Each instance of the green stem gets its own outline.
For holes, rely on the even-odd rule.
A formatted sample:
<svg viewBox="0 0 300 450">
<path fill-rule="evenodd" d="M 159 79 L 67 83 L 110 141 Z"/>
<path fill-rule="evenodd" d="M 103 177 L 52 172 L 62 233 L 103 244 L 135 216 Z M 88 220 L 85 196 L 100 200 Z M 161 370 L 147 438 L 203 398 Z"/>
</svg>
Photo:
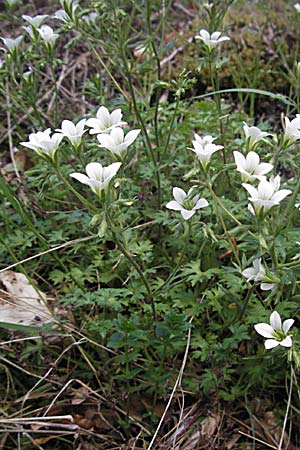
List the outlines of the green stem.
<svg viewBox="0 0 300 450">
<path fill-rule="evenodd" d="M 170 125 L 168 134 L 167 139 L 165 144 L 164 149 L 162 153 L 162 158 L 164 157 L 168 148 L 170 140 L 174 125 L 176 115 L 177 115 L 178 106 L 179 106 L 180 97 L 178 95 L 176 102 L 174 111 Z"/>
<path fill-rule="evenodd" d="M 151 159 L 154 167 L 156 178 L 157 185 L 158 203 L 158 209 L 162 208 L 161 207 L 161 189 L 160 174 L 159 170 L 155 156 L 150 140 L 145 124 L 141 115 L 138 107 L 134 89 L 133 85 L 130 71 L 128 67 L 127 58 L 125 52 L 123 44 L 121 50 L 121 55 L 127 78 L 129 90 L 133 105 L 134 110 L 140 126 L 142 130 Z"/>
<path fill-rule="evenodd" d="M 119 237 L 114 229 L 114 226 L 107 207 L 106 205 L 105 209 L 106 219 L 109 226 L 114 239 L 118 245 L 121 250 L 123 254 L 130 263 L 137 271 L 145 287 L 147 292 L 147 298 L 150 303 L 152 311 L 153 320 L 156 321 L 157 319 L 156 309 L 154 299 L 154 294 L 147 279 L 144 274 L 142 269 L 136 261 L 130 254 L 127 250 L 121 239 Z"/>
<path fill-rule="evenodd" d="M 235 323 L 237 320 L 240 321 L 241 321 L 244 315 L 249 302 L 251 297 L 251 295 L 254 289 L 255 285 L 252 285 L 248 290 L 244 302 L 243 306 L 241 310 L 236 317 L 233 322 Z"/>
</svg>

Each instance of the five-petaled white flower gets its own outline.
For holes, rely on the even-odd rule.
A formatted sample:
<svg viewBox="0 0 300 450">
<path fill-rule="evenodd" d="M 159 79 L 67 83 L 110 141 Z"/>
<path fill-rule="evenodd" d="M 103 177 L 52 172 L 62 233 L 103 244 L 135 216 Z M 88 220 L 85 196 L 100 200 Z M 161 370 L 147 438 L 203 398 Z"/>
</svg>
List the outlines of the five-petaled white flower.
<svg viewBox="0 0 300 450">
<path fill-rule="evenodd" d="M 221 36 L 221 32 L 217 31 L 216 31 L 211 34 L 206 30 L 205 29 L 201 29 L 198 36 L 196 34 L 195 39 L 201 39 L 208 48 L 210 50 L 211 50 L 217 46 L 221 42 L 230 40 L 231 39 L 227 36 Z"/>
<path fill-rule="evenodd" d="M 200 199 L 200 194 L 193 196 L 192 194 L 194 187 L 190 188 L 187 194 L 183 189 L 174 186 L 173 191 L 173 195 L 175 200 L 173 200 L 167 203 L 166 206 L 169 209 L 181 212 L 182 217 L 186 220 L 190 219 L 194 215 L 198 209 L 208 206 L 207 200 L 203 198 Z"/>
<path fill-rule="evenodd" d="M 23 36 L 17 36 L 19 37 L 12 39 L 14 38 L 5 38 L 1 37 L 2 40 L 4 44 L 7 48 L 8 51 L 12 52 L 16 49 L 17 49 L 23 39 Z"/>
<path fill-rule="evenodd" d="M 75 126 L 72 121 L 67 120 L 63 120 L 61 125 L 61 129 L 56 129 L 55 131 L 59 133 L 62 133 L 63 136 L 68 138 L 72 145 L 75 149 L 80 145 L 82 138 L 83 134 L 88 130 L 85 130 L 84 128 L 86 121 L 86 119 L 81 119 Z"/>
<path fill-rule="evenodd" d="M 300 139 L 300 114 L 296 114 L 296 118 L 290 121 L 289 117 L 285 117 L 285 126 L 284 135 L 285 141 L 289 144 L 290 144 Z"/>
<path fill-rule="evenodd" d="M 257 189 L 253 186 L 244 182 L 242 185 L 247 190 L 250 195 L 249 200 L 253 204 L 256 215 L 259 215 L 260 211 L 266 212 L 274 206 L 279 205 L 284 198 L 292 193 L 292 191 L 285 189 L 279 190 L 280 184 L 280 177 L 278 174 L 275 178 L 271 177 L 269 181 L 265 180 L 260 181 Z"/>
<path fill-rule="evenodd" d="M 260 258 L 253 260 L 253 267 L 246 268 L 242 273 L 247 279 L 247 281 L 261 282 L 262 281 L 272 281 L 271 277 L 267 276 L 265 268 L 262 264 L 261 262 L 261 258 Z M 276 285 L 276 283 L 264 282 L 260 283 L 260 288 L 263 290 L 269 290 L 273 289 Z"/>
<path fill-rule="evenodd" d="M 235 162 L 237 166 L 237 170 L 242 174 L 242 181 L 252 181 L 257 179 L 260 180 L 266 179 L 264 175 L 272 170 L 273 165 L 269 163 L 260 163 L 260 159 L 258 154 L 252 151 L 251 151 L 246 155 L 246 159 L 239 151 L 234 151 L 233 154 L 234 154 Z"/>
<path fill-rule="evenodd" d="M 86 125 L 91 127 L 90 134 L 95 134 L 106 133 L 115 127 L 119 127 L 128 124 L 121 120 L 123 115 L 122 114 L 121 109 L 117 109 L 110 113 L 106 107 L 102 106 L 98 109 L 96 114 L 96 118 L 91 118 L 87 120 Z"/>
<path fill-rule="evenodd" d="M 260 323 L 255 325 L 254 327 L 257 333 L 266 338 L 266 340 L 264 344 L 266 349 L 271 349 L 279 345 L 285 347 L 292 347 L 292 336 L 288 334 L 290 329 L 294 323 L 294 319 L 289 319 L 285 320 L 282 325 L 281 317 L 278 312 L 274 311 L 270 317 L 270 325 L 266 323 Z"/>
<path fill-rule="evenodd" d="M 300 4 L 299 3 L 295 3 L 297 4 L 294 4 L 294 9 L 295 7 L 296 11 L 300 13 Z"/>
<path fill-rule="evenodd" d="M 261 131 L 258 127 L 254 126 L 249 127 L 246 123 L 247 122 L 243 122 L 243 128 L 248 145 L 249 150 L 254 149 L 254 148 L 259 140 L 260 140 L 272 134 L 265 132 Z"/>
<path fill-rule="evenodd" d="M 63 137 L 62 133 L 55 133 L 50 137 L 51 129 L 49 128 L 42 132 L 40 131 L 36 133 L 31 133 L 29 136 L 29 142 L 21 142 L 20 144 L 35 151 L 41 156 L 45 156 L 45 155 L 49 156 L 53 159 Z"/>
<path fill-rule="evenodd" d="M 37 15 L 33 17 L 26 15 L 22 15 L 22 18 L 27 22 L 33 27 L 35 28 L 39 27 L 42 23 L 48 16 L 49 15 Z"/>
<path fill-rule="evenodd" d="M 80 182 L 91 187 L 92 191 L 99 196 L 101 195 L 101 191 L 106 188 L 111 180 L 116 174 L 120 167 L 122 163 L 118 162 L 112 164 L 104 168 L 100 163 L 94 162 L 90 163 L 86 166 L 86 171 L 87 175 L 80 173 L 71 173 L 70 176 L 74 178 Z"/>
<path fill-rule="evenodd" d="M 122 128 L 116 127 L 111 130 L 110 134 L 101 133 L 103 134 L 97 134 L 97 138 L 101 145 L 99 146 L 106 148 L 114 154 L 118 156 L 123 157 L 124 153 L 129 145 L 130 145 L 135 141 L 141 130 L 139 129 L 129 131 L 124 137 L 124 132 Z"/>
<path fill-rule="evenodd" d="M 43 25 L 39 28 L 37 28 L 38 31 L 45 44 L 47 44 L 51 47 L 53 47 L 56 40 L 59 36 L 59 34 L 55 33 L 51 27 L 47 25 Z"/>
<path fill-rule="evenodd" d="M 196 154 L 202 166 L 205 168 L 209 162 L 213 153 L 223 148 L 223 146 L 214 144 L 213 141 L 216 139 L 209 135 L 208 135 L 201 137 L 197 134 L 194 134 L 194 140 L 192 141 L 193 145 L 194 148 L 188 148 L 191 150 Z"/>
</svg>

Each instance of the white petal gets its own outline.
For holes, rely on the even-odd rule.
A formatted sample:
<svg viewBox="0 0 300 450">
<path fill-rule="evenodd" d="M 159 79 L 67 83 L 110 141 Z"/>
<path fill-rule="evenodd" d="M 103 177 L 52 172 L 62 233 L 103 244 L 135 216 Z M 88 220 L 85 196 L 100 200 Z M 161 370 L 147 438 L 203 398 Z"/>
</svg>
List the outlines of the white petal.
<svg viewBox="0 0 300 450">
<path fill-rule="evenodd" d="M 183 189 L 176 187 L 174 187 L 173 190 L 173 195 L 176 201 L 180 204 L 184 201 L 187 195 L 186 194 Z"/>
<path fill-rule="evenodd" d="M 251 169 L 255 169 L 258 165 L 260 160 L 258 154 L 252 151 L 250 151 L 247 155 L 246 159 L 247 163 L 247 168 Z"/>
<path fill-rule="evenodd" d="M 236 151 L 233 152 L 233 153 L 235 160 L 235 162 L 237 166 L 237 168 L 242 167 L 240 168 L 245 168 L 246 164 L 246 160 L 244 156 L 240 152 Z"/>
<path fill-rule="evenodd" d="M 101 164 L 96 162 L 92 163 L 89 163 L 86 167 L 86 172 L 89 178 L 93 179 L 93 180 L 97 179 L 101 179 L 102 177 L 103 172 L 103 168 Z"/>
<path fill-rule="evenodd" d="M 267 339 L 264 344 L 266 349 L 271 349 L 277 347 L 280 343 L 274 339 Z"/>
<path fill-rule="evenodd" d="M 112 124 L 119 124 L 117 123 L 121 122 L 122 116 L 121 109 L 117 109 L 113 111 L 110 115 L 110 117 Z"/>
<path fill-rule="evenodd" d="M 200 209 L 201 208 L 207 207 L 209 204 L 207 200 L 203 198 L 202 198 L 198 200 L 197 201 L 193 209 L 196 210 Z"/>
<path fill-rule="evenodd" d="M 273 165 L 269 163 L 261 163 L 257 169 L 257 173 L 260 175 L 263 175 L 269 172 L 273 169 Z"/>
<path fill-rule="evenodd" d="M 182 217 L 186 220 L 190 219 L 195 213 L 197 211 L 193 210 L 188 210 L 182 209 L 181 211 Z"/>
<path fill-rule="evenodd" d="M 253 326 L 255 327 L 256 332 L 266 338 L 273 338 L 274 329 L 271 326 L 271 325 L 264 323 L 260 323 Z"/>
<path fill-rule="evenodd" d="M 86 175 L 79 173 L 72 173 L 69 175 L 73 178 L 74 178 L 80 182 L 86 185 L 90 185 L 90 180 Z"/>
<path fill-rule="evenodd" d="M 271 314 L 270 319 L 270 324 L 274 330 L 281 330 L 282 326 L 282 323 L 281 318 L 278 312 L 276 311 L 275 311 Z"/>
<path fill-rule="evenodd" d="M 284 198 L 292 193 L 292 192 L 293 191 L 284 189 L 276 192 L 275 193 L 272 197 L 272 200 L 278 202 L 278 203 L 284 199 Z"/>
<path fill-rule="evenodd" d="M 293 325 L 295 321 L 293 320 L 295 319 L 288 319 L 284 321 L 282 327 L 284 332 L 287 333 L 288 333 L 288 332 Z"/>
<path fill-rule="evenodd" d="M 242 273 L 242 275 L 246 277 L 248 282 L 249 281 L 254 280 L 255 276 L 256 276 L 257 272 L 254 268 L 246 268 Z"/>
<path fill-rule="evenodd" d="M 183 209 L 182 205 L 177 202 L 174 200 L 171 201 L 166 204 L 166 206 L 167 208 L 173 210 L 177 211 L 181 211 Z"/>
<path fill-rule="evenodd" d="M 97 138 L 102 147 L 109 149 L 111 149 L 115 144 L 113 139 L 110 135 L 105 133 L 100 133 L 102 134 L 97 134 Z"/>
<path fill-rule="evenodd" d="M 116 162 L 104 168 L 103 169 L 103 176 L 106 181 L 106 179 L 110 180 L 113 176 L 115 176 L 122 164 L 121 162 Z"/>
<path fill-rule="evenodd" d="M 256 198 L 258 196 L 258 192 L 257 191 L 253 186 L 247 183 L 242 183 L 242 185 L 248 192 L 252 198 Z"/>
<path fill-rule="evenodd" d="M 266 181 L 261 181 L 258 186 L 258 198 L 266 200 L 270 200 L 272 197 L 274 193 L 274 189 L 271 183 L 270 183 Z"/>
<path fill-rule="evenodd" d="M 283 341 L 279 342 L 280 345 L 286 347 L 291 347 L 292 345 L 292 340 L 291 336 L 287 336 Z"/>
<path fill-rule="evenodd" d="M 132 130 L 126 134 L 125 139 L 125 143 L 126 141 L 127 146 L 134 142 L 139 134 L 140 134 L 141 130 L 139 129 L 135 129 L 137 130 Z"/>
<path fill-rule="evenodd" d="M 276 284 L 274 283 L 261 283 L 260 288 L 265 291 L 271 290 L 275 288 L 276 286 Z"/>
</svg>

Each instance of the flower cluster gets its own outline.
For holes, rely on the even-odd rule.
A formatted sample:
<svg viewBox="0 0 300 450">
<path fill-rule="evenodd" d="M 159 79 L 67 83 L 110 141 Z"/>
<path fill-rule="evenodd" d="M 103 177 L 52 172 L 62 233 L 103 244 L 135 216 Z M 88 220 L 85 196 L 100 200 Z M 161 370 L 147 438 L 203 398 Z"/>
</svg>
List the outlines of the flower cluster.
<svg viewBox="0 0 300 450">
<path fill-rule="evenodd" d="M 50 127 L 44 131 L 39 131 L 36 133 L 30 133 L 28 142 L 21 142 L 21 145 L 35 151 L 41 156 L 49 159 L 56 164 L 56 153 L 63 138 L 69 139 L 68 140 L 77 154 L 82 142 L 83 135 L 89 130 L 91 135 L 96 134 L 101 147 L 109 150 L 115 159 L 122 160 L 103 168 L 100 163 L 96 162 L 89 163 L 86 167 L 86 171 L 87 175 L 75 172 L 69 175 L 84 184 L 90 186 L 93 192 L 100 196 L 101 191 L 106 189 L 110 181 L 116 174 L 124 160 L 127 148 L 135 141 L 140 132 L 139 129 L 129 131 L 126 135 L 121 127 L 128 124 L 122 121 L 122 111 L 118 109 L 110 113 L 106 107 L 102 106 L 97 111 L 96 118 L 82 119 L 76 124 L 69 120 L 63 120 L 60 129 L 56 129 L 52 136 Z"/>
</svg>

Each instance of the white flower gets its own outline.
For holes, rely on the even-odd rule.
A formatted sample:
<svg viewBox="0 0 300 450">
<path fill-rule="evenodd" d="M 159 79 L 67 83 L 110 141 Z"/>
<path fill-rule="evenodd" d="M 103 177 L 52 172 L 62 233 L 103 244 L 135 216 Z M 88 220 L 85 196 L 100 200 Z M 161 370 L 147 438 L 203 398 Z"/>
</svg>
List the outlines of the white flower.
<svg viewBox="0 0 300 450">
<path fill-rule="evenodd" d="M 90 12 L 90 13 L 83 16 L 82 15 L 82 19 L 88 23 L 92 23 L 95 22 L 98 16 L 99 15 L 95 12 Z"/>
<path fill-rule="evenodd" d="M 250 195 L 249 200 L 253 204 L 256 215 L 258 215 L 262 208 L 264 213 L 274 206 L 279 205 L 284 198 L 292 193 L 292 191 L 285 189 L 279 190 L 280 184 L 280 179 L 279 175 L 275 177 L 271 177 L 269 181 L 265 180 L 260 181 L 257 189 L 251 185 L 246 183 L 241 184 L 247 190 Z"/>
<path fill-rule="evenodd" d="M 131 144 L 135 141 L 141 130 L 139 129 L 129 131 L 124 137 L 124 132 L 122 128 L 116 127 L 111 130 L 110 134 L 106 134 L 102 133 L 97 135 L 97 138 L 101 145 L 99 146 L 105 148 L 109 150 L 113 153 L 119 156 L 122 156 L 130 144 Z"/>
<path fill-rule="evenodd" d="M 54 14 L 53 18 L 60 20 L 66 23 L 70 21 L 70 18 L 64 9 L 58 9 Z"/>
<path fill-rule="evenodd" d="M 86 123 L 86 119 L 81 119 L 75 126 L 71 121 L 67 120 L 63 120 L 61 125 L 61 129 L 56 129 L 55 131 L 59 133 L 62 133 L 63 137 L 67 137 L 68 139 L 75 148 L 77 148 L 81 142 L 83 134 L 88 130 L 84 130 L 84 127 Z"/>
<path fill-rule="evenodd" d="M 40 26 L 44 20 L 49 16 L 47 15 L 37 15 L 33 17 L 26 15 L 22 15 L 22 18 L 29 23 L 32 27 L 36 28 Z"/>
<path fill-rule="evenodd" d="M 29 35 L 33 40 L 35 37 L 34 32 L 32 26 L 23 26 L 23 28 Z"/>
<path fill-rule="evenodd" d="M 183 189 L 174 186 L 173 191 L 173 195 L 175 200 L 173 200 L 167 203 L 166 206 L 169 209 L 181 212 L 182 217 L 186 220 L 190 219 L 195 213 L 199 209 L 208 206 L 207 200 L 203 198 L 199 199 L 200 195 L 198 194 L 192 197 L 192 193 L 195 187 L 190 188 L 187 195 Z"/>
<path fill-rule="evenodd" d="M 63 137 L 63 135 L 59 133 L 55 133 L 50 137 L 51 129 L 49 128 L 42 132 L 40 131 L 36 133 L 31 133 L 29 136 L 29 142 L 21 142 L 20 144 L 35 151 L 41 156 L 45 156 L 45 155 L 49 156 L 53 159 Z"/>
<path fill-rule="evenodd" d="M 270 317 L 270 325 L 265 323 L 259 323 L 254 326 L 256 332 L 267 339 L 264 344 L 266 349 L 270 349 L 278 346 L 279 345 L 285 347 L 292 347 L 292 337 L 288 333 L 290 329 L 294 323 L 294 319 L 289 319 L 285 320 L 282 325 L 281 317 L 278 312 L 274 311 Z"/>
<path fill-rule="evenodd" d="M 33 71 L 32 67 L 28 67 L 30 68 L 22 74 L 23 78 L 26 82 L 30 81 L 31 77 L 33 73 Z"/>
<path fill-rule="evenodd" d="M 258 127 L 253 126 L 249 127 L 248 126 L 245 121 L 244 123 L 243 121 L 243 128 L 245 135 L 247 142 L 248 140 L 248 145 L 249 149 L 251 149 L 255 147 L 257 142 L 267 136 L 272 135 L 269 133 L 261 131 Z"/>
<path fill-rule="evenodd" d="M 93 192 L 100 196 L 102 190 L 107 187 L 110 181 L 116 174 L 120 167 L 122 163 L 118 162 L 112 164 L 104 168 L 100 163 L 93 162 L 95 163 L 90 163 L 86 166 L 86 170 L 87 176 L 83 174 L 79 173 L 71 173 L 70 176 L 76 179 L 80 182 L 86 185 L 90 186 Z"/>
<path fill-rule="evenodd" d="M 300 4 L 298 3 L 297 2 L 294 6 L 294 7 L 296 10 L 296 11 L 300 13 Z"/>
<path fill-rule="evenodd" d="M 216 31 L 211 34 L 206 30 L 205 29 L 201 29 L 198 36 L 197 34 L 194 39 L 201 39 L 208 48 L 210 50 L 211 50 L 217 46 L 221 42 L 230 40 L 230 38 L 226 36 L 221 37 L 221 32 L 217 31 Z"/>
<path fill-rule="evenodd" d="M 264 267 L 261 262 L 261 258 L 260 258 L 253 260 L 253 267 L 246 268 L 242 273 L 247 279 L 248 283 L 250 281 L 258 282 L 263 281 L 271 281 L 271 279 L 267 276 L 266 271 Z M 273 289 L 276 285 L 276 283 L 272 283 L 262 282 L 260 286 L 261 290 L 269 290 Z"/>
<path fill-rule="evenodd" d="M 102 106 L 98 110 L 96 114 L 96 118 L 92 118 L 87 120 L 86 125 L 91 127 L 90 134 L 95 134 L 106 133 L 113 128 L 122 126 L 128 123 L 121 121 L 123 115 L 122 114 L 121 109 L 117 109 L 110 113 L 106 107 Z"/>
<path fill-rule="evenodd" d="M 265 174 L 272 170 L 273 165 L 268 163 L 260 163 L 260 159 L 258 154 L 252 151 L 251 151 L 246 155 L 246 159 L 239 151 L 234 151 L 233 154 L 234 154 L 235 162 L 237 166 L 237 170 L 242 174 L 242 181 L 249 181 L 257 179 L 261 180 L 265 179 Z"/>
<path fill-rule="evenodd" d="M 49 26 L 47 25 L 43 25 L 39 28 L 37 28 L 38 31 L 42 39 L 43 39 L 45 43 L 51 45 L 49 46 L 53 46 L 56 40 L 59 36 L 59 34 L 54 33 L 53 29 Z"/>
<path fill-rule="evenodd" d="M 285 139 L 288 143 L 292 143 L 300 139 L 300 114 L 296 114 L 296 118 L 290 121 L 289 117 L 285 117 L 285 126 L 284 135 Z"/>
<path fill-rule="evenodd" d="M 223 148 L 223 146 L 213 144 L 213 140 L 216 139 L 209 135 L 204 136 L 201 138 L 198 134 L 194 134 L 194 140 L 192 141 L 193 145 L 194 148 L 188 148 L 191 150 L 196 154 L 202 165 L 205 168 L 209 162 L 213 153 Z"/>
<path fill-rule="evenodd" d="M 18 36 L 18 37 L 14 39 L 12 38 L 5 38 L 1 37 L 2 41 L 9 51 L 12 51 L 16 49 L 20 44 L 23 39 L 23 36 Z"/>
</svg>

